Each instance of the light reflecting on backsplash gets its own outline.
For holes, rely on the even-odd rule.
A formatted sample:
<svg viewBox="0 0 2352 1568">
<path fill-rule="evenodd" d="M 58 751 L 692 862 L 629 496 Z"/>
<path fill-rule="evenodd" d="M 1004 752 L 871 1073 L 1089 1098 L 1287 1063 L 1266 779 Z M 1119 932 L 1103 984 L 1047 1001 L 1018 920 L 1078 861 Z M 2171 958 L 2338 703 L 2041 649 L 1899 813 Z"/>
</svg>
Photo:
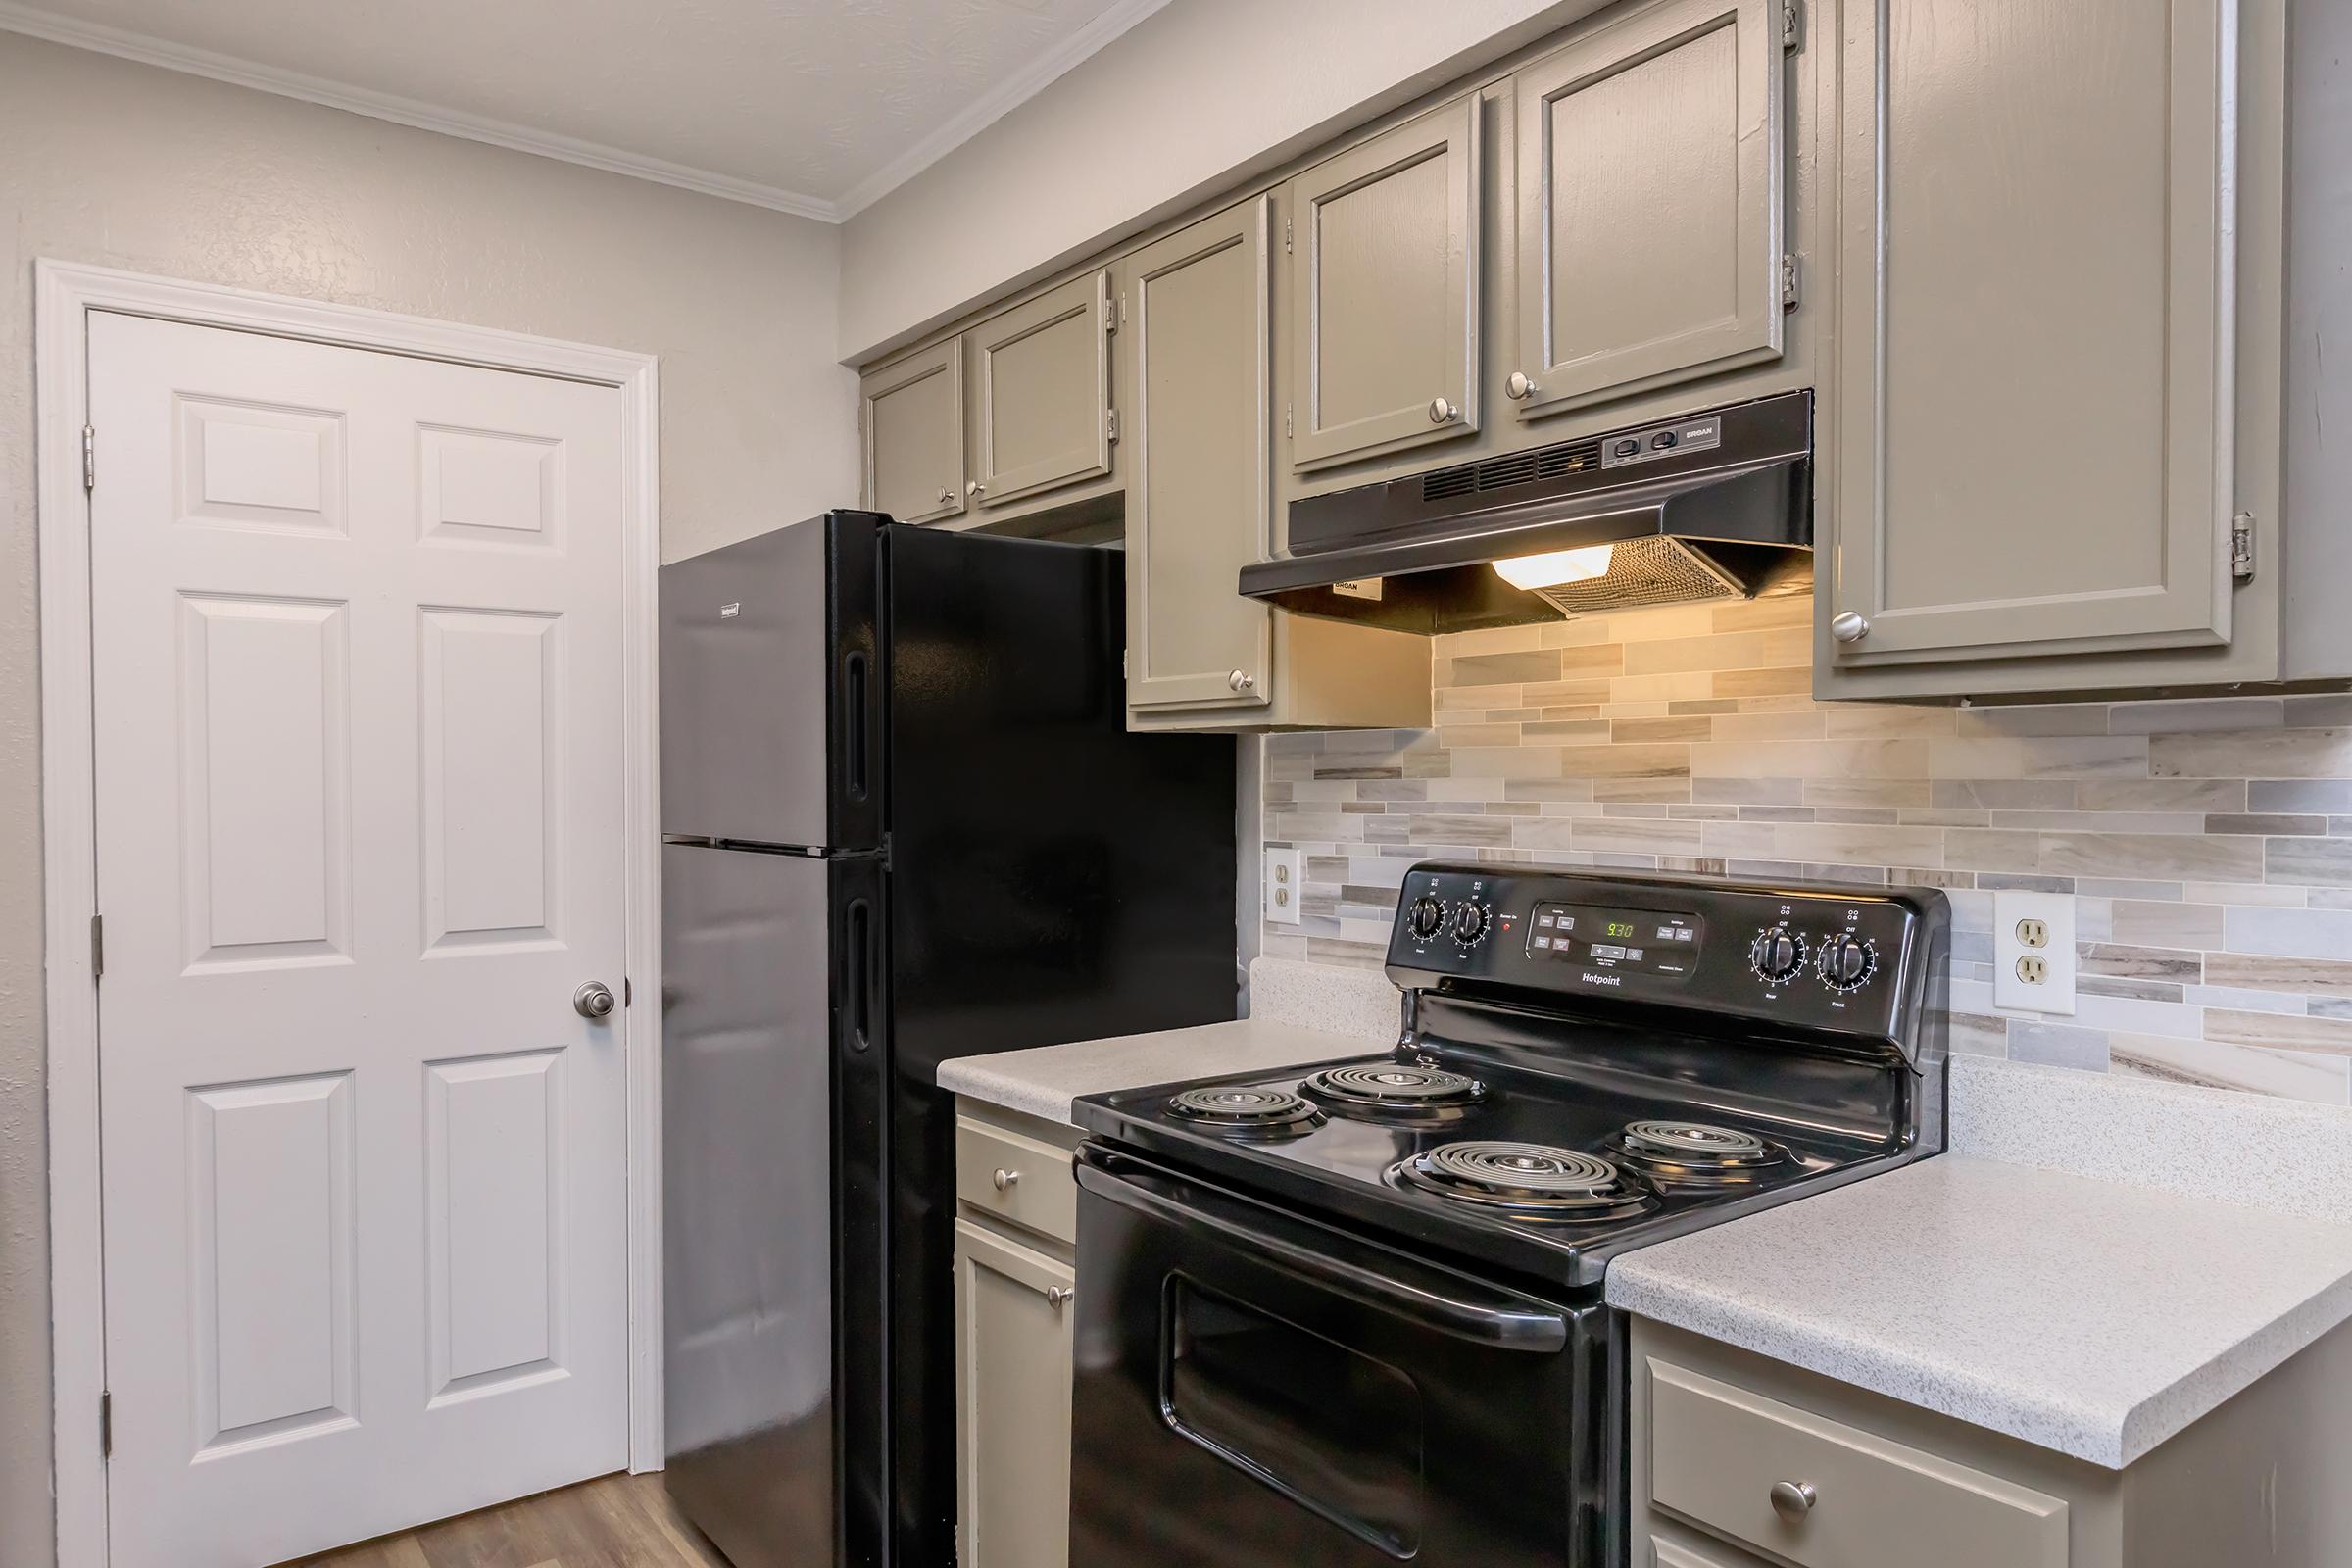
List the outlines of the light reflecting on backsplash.
<svg viewBox="0 0 2352 1568">
<path fill-rule="evenodd" d="M 1954 904 L 1954 1049 L 2341 1103 L 2352 1101 L 2352 696 L 2256 697 L 1969 709 L 1814 703 L 1810 698 L 1811 600 L 1671 608 L 1438 639 L 1435 730 L 1278 734 L 1265 741 L 1264 834 L 1303 852 L 1302 924 L 1264 927 L 1267 956 L 1377 966 L 1404 869 L 1432 857 L 1944 887 Z M 2010 886 L 2078 895 L 2078 1013 L 2061 1019 L 1997 1011 L 1990 1001 L 1990 891 Z"/>
</svg>

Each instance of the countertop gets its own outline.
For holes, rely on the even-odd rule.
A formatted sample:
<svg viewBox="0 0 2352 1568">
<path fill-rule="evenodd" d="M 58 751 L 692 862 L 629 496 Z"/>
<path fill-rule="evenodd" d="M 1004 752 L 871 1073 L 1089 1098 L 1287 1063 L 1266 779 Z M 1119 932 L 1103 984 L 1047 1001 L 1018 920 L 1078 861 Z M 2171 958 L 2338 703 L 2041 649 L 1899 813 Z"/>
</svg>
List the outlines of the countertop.
<svg viewBox="0 0 2352 1568">
<path fill-rule="evenodd" d="M 1609 1266 L 1607 1299 L 1621 1308 L 2110 1468 L 2124 1468 L 2352 1316 L 2352 1226 L 2052 1170 L 1952 1153 L 1620 1256 Z"/>
<path fill-rule="evenodd" d="M 954 1059 L 940 1065 L 939 1085 L 957 1094 L 1057 1122 L 1073 1125 L 1072 1102 L 1077 1097 L 1125 1088 L 1256 1070 L 1269 1071 L 1378 1053 L 1383 1043 L 1256 1018 Z"/>
</svg>

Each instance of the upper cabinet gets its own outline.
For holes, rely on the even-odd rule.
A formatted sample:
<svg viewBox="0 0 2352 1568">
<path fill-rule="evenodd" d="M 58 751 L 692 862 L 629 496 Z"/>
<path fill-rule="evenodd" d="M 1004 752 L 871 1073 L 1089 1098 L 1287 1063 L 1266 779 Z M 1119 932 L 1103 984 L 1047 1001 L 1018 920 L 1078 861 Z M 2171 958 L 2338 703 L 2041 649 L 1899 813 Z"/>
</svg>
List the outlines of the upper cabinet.
<svg viewBox="0 0 2352 1568">
<path fill-rule="evenodd" d="M 1292 178 L 1284 205 L 1293 340 L 1287 417 L 1292 464 L 1302 470 L 1456 437 L 1478 429 L 1482 200 L 1478 101 L 1475 94 L 1374 136 Z"/>
<path fill-rule="evenodd" d="M 2274 527 L 2278 484 L 2279 20 L 2276 0 L 1975 0 L 1965 26 L 1926 0 L 1847 5 L 1842 49 L 1838 361 L 1820 479 L 1836 527 L 1817 555 L 1828 695 L 1927 695 L 2278 676 L 2276 587 L 2246 597 L 2233 578 L 2233 526 Z"/>
<path fill-rule="evenodd" d="M 865 373 L 860 386 L 860 424 L 864 504 L 905 522 L 934 522 L 957 516 L 964 513 L 965 475 L 963 377 L 960 339 L 953 338 Z"/>
<path fill-rule="evenodd" d="M 1784 12 L 1779 0 L 1670 0 L 1639 9 L 1516 74 L 1518 244 L 1515 354 L 1503 390 L 1523 418 L 1541 416 L 1780 356 L 1784 332 Z"/>
<path fill-rule="evenodd" d="M 972 425 L 971 474 L 966 494 L 981 516 L 1112 473 L 1111 336 L 1114 326 L 1106 271 L 1099 270 L 1077 278 L 965 332 L 963 345 Z"/>
</svg>

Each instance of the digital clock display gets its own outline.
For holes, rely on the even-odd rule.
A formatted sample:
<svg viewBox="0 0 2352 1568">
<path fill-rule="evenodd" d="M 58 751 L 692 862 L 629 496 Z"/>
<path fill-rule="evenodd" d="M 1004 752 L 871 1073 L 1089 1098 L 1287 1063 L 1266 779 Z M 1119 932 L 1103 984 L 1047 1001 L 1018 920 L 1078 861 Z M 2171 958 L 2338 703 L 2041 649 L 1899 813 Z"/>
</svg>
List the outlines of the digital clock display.
<svg viewBox="0 0 2352 1568">
<path fill-rule="evenodd" d="M 1554 904 L 1536 906 L 1527 937 L 1529 957 L 1573 963 L 1586 978 L 1603 984 L 1620 983 L 1614 978 L 1630 970 L 1671 982 L 1684 981 L 1695 970 L 1703 938 L 1703 921 L 1693 913 Z"/>
</svg>

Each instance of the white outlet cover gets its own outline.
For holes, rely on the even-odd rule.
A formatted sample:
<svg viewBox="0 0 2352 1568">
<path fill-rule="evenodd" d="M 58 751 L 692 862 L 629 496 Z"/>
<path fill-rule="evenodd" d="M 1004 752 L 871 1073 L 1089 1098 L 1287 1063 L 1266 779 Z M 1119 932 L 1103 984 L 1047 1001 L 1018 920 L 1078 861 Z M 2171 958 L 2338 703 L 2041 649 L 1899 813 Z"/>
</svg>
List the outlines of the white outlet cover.
<svg viewBox="0 0 2352 1568">
<path fill-rule="evenodd" d="M 1300 924 L 1299 902 L 1301 891 L 1301 856 L 1298 848 L 1268 848 L 1263 851 L 1264 906 L 1267 919 L 1272 923 Z"/>
<path fill-rule="evenodd" d="M 1996 889 L 1993 898 L 1993 1001 L 1999 1008 L 2071 1016 L 2077 1011 L 2076 901 L 2072 895 Z M 2049 928 L 2049 942 L 2040 949 L 2028 947 L 2018 935 L 2019 922 L 2037 918 Z M 2018 972 L 2018 960 L 2031 955 L 2046 959 L 2049 970 L 2047 979 L 2039 984 L 2029 983 Z"/>
</svg>

